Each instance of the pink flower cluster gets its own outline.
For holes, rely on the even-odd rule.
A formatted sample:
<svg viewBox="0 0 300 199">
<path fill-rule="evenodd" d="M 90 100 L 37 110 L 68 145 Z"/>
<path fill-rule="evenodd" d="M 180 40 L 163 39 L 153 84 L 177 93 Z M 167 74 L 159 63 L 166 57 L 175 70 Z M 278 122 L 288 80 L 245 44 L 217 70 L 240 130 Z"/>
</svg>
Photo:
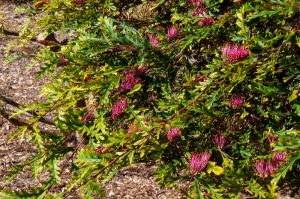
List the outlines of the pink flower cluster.
<svg viewBox="0 0 300 199">
<path fill-rule="evenodd" d="M 272 157 L 272 165 L 273 163 L 274 167 L 278 168 L 281 167 L 281 163 L 284 162 L 288 162 L 288 160 L 286 158 L 287 153 L 285 152 L 280 152 L 276 154 Z"/>
<path fill-rule="evenodd" d="M 117 102 L 113 105 L 112 112 L 112 118 L 115 119 L 120 116 L 122 112 L 126 109 L 128 105 L 127 106 L 127 102 L 126 98 L 123 98 Z"/>
<path fill-rule="evenodd" d="M 230 43 L 232 44 L 226 44 L 222 47 L 221 52 L 222 50 L 222 55 L 225 60 L 226 63 L 232 63 L 243 60 L 249 56 L 249 52 L 248 51 L 244 46 L 239 46 L 241 45 Z"/>
<path fill-rule="evenodd" d="M 135 78 L 134 73 L 130 72 L 126 72 L 125 75 L 126 76 L 122 79 L 121 84 L 119 88 L 121 91 L 125 92 L 130 91 L 133 87 L 139 83 L 139 79 Z"/>
<path fill-rule="evenodd" d="M 193 17 L 196 17 L 206 15 L 208 12 L 206 8 L 202 7 L 198 7 L 192 14 Z"/>
<path fill-rule="evenodd" d="M 261 178 L 265 178 L 275 173 L 275 168 L 271 162 L 264 160 L 257 160 L 255 163 L 255 167 L 258 174 Z"/>
<path fill-rule="evenodd" d="M 150 34 L 147 35 L 150 43 L 153 49 L 154 48 L 158 48 L 159 42 L 158 37 L 157 39 L 156 35 L 148 33 Z"/>
<path fill-rule="evenodd" d="M 286 152 L 279 152 L 272 157 L 272 161 L 262 160 L 257 160 L 255 163 L 255 167 L 258 174 L 261 178 L 265 178 L 275 173 L 276 172 L 275 170 L 276 168 L 280 168 L 282 162 L 288 162 L 288 160 L 286 158 Z"/>
<path fill-rule="evenodd" d="M 238 96 L 234 96 L 230 101 L 230 106 L 234 109 L 238 108 L 242 106 L 244 102 L 244 99 L 242 97 Z"/>
<path fill-rule="evenodd" d="M 121 83 L 119 87 L 119 90 L 123 92 L 127 92 L 134 88 L 134 86 L 140 83 L 140 79 L 136 77 L 138 76 L 142 76 L 146 74 L 149 70 L 147 66 L 144 66 L 140 67 L 136 67 L 130 71 L 130 70 L 125 71 L 124 74 L 125 76 L 122 78 Z"/>
<path fill-rule="evenodd" d="M 169 27 L 167 32 L 167 36 L 168 40 L 171 40 L 176 37 L 180 34 L 180 27 L 178 26 L 172 25 L 174 26 Z"/>
<path fill-rule="evenodd" d="M 219 149 L 223 149 L 224 148 L 227 141 L 225 136 L 221 134 L 216 134 L 218 135 L 214 135 L 213 138 L 213 142 Z"/>
<path fill-rule="evenodd" d="M 167 137 L 170 142 L 172 142 L 178 138 L 180 137 L 181 133 L 180 129 L 176 128 L 177 127 L 172 127 L 172 129 L 171 127 L 167 133 Z"/>
<path fill-rule="evenodd" d="M 205 27 L 210 26 L 214 23 L 214 19 L 210 17 L 204 17 L 206 18 L 202 18 L 198 23 L 199 26 L 201 27 Z"/>
<path fill-rule="evenodd" d="M 191 174 L 194 175 L 195 175 L 203 171 L 208 163 L 209 160 L 212 154 L 206 151 L 205 152 L 198 154 L 200 153 L 193 153 L 189 161 L 190 171 Z"/>
<path fill-rule="evenodd" d="M 197 7 L 195 11 L 192 14 L 193 17 L 203 17 L 198 23 L 199 26 L 201 27 L 205 27 L 210 26 L 214 23 L 214 19 L 212 17 L 206 16 L 208 15 L 208 11 L 205 7 L 205 5 L 203 1 L 197 1 L 195 0 L 191 2 L 191 6 L 192 5 Z"/>
<path fill-rule="evenodd" d="M 191 5 L 197 7 L 205 5 L 204 4 L 203 0 L 190 0 L 190 3 Z"/>
</svg>

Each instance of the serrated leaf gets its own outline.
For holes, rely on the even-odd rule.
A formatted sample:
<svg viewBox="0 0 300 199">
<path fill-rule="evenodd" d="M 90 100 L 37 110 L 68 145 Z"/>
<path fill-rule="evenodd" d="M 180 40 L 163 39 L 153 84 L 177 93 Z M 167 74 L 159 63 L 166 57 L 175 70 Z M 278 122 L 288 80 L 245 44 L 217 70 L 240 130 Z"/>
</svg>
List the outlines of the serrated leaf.
<svg viewBox="0 0 300 199">
<path fill-rule="evenodd" d="M 60 181 L 59 173 L 60 169 L 57 165 L 57 161 L 56 158 L 53 158 L 51 162 L 52 168 L 51 175 L 53 179 L 54 179 L 56 183 L 59 183 Z"/>
</svg>

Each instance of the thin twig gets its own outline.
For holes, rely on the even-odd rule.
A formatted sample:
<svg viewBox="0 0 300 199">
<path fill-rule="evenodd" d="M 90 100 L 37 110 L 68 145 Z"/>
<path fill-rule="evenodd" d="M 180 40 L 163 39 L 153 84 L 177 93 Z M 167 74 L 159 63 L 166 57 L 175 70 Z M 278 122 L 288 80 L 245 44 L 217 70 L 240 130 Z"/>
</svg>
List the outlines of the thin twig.
<svg viewBox="0 0 300 199">
<path fill-rule="evenodd" d="M 15 107 L 19 109 L 21 107 L 22 107 L 24 106 L 16 102 L 12 99 L 4 95 L 3 96 L 0 92 L 0 100 L 4 101 L 6 103 Z M 55 126 L 55 124 L 53 120 L 49 118 L 41 117 L 40 117 L 38 121 L 49 125 Z M 31 114 L 30 115 L 39 117 L 39 115 L 34 111 L 28 111 L 27 113 Z"/>
<path fill-rule="evenodd" d="M 2 33 L 7 36 L 12 36 L 16 37 L 20 36 L 20 33 L 15 31 L 8 30 L 2 27 L 0 30 L 0 33 Z M 35 37 L 34 37 L 30 39 L 31 41 L 38 42 L 37 38 Z"/>
<path fill-rule="evenodd" d="M 0 115 L 1 115 L 7 120 L 11 123 L 16 126 L 25 126 L 30 130 L 34 130 L 34 128 L 29 124 L 22 120 L 18 118 L 14 118 L 9 115 L 5 110 L 4 108 L 0 106 Z M 39 129 L 42 134 L 47 135 L 56 135 L 59 133 L 57 132 L 47 131 L 43 129 Z"/>
</svg>

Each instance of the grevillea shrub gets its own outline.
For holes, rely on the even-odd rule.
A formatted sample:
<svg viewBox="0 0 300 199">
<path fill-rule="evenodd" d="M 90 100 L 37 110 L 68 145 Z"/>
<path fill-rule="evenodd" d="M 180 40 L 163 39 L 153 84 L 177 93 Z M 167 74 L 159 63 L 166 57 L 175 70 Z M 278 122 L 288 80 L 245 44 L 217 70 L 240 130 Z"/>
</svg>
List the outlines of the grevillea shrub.
<svg viewBox="0 0 300 199">
<path fill-rule="evenodd" d="M 205 0 L 110 1 L 88 0 L 45 0 L 36 2 L 27 12 L 36 17 L 30 29 L 25 27 L 19 39 L 22 45 L 31 38 L 44 35 L 46 39 L 38 41 L 43 45 L 34 56 L 33 65 L 42 65 L 39 75 L 48 75 L 53 81 L 43 87 L 43 95 L 47 98 L 45 102 L 25 107 L 24 111 L 36 110 L 37 115 L 28 125 L 20 128 L 19 134 L 33 142 L 38 150 L 37 154 L 23 164 L 16 166 L 12 174 L 27 168 L 30 164 L 34 177 L 43 172 L 49 173 L 49 180 L 28 193 L 1 193 L 1 198 L 23 196 L 53 198 L 62 198 L 77 190 L 85 199 L 103 195 L 102 185 L 111 179 L 122 167 L 135 163 L 144 162 L 158 165 L 155 179 L 164 186 L 176 186 L 179 182 L 187 184 L 188 190 L 181 190 L 191 198 L 238 198 L 243 194 L 258 198 L 275 198 L 279 185 L 289 179 L 299 177 L 300 141 L 300 2 L 296 0 L 249 1 Z M 55 134 L 40 133 L 37 120 L 49 112 L 55 113 L 55 124 L 60 131 Z M 72 179 L 66 184 L 60 185 L 60 179 L 65 170 L 59 163 L 65 160 L 72 161 L 71 169 Z M 82 138 L 75 146 L 67 147 L 66 141 L 75 134 Z M 50 191 L 56 186 L 65 186 L 59 194 Z M 60 37 L 60 42 L 47 39 L 50 35 Z"/>
</svg>

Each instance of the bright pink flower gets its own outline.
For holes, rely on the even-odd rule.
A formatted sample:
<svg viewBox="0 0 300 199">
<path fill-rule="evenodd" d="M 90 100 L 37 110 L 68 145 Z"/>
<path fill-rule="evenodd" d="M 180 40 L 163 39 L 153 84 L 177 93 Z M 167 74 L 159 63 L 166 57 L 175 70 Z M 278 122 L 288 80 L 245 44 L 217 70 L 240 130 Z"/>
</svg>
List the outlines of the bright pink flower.
<svg viewBox="0 0 300 199">
<path fill-rule="evenodd" d="M 125 77 L 123 77 L 121 84 L 119 88 L 121 91 L 125 92 L 130 91 L 133 87 L 139 83 L 139 79 L 135 78 L 133 73 L 129 72 L 126 72 L 125 75 Z"/>
<path fill-rule="evenodd" d="M 178 36 L 180 34 L 179 30 L 180 32 L 180 27 L 178 26 L 172 25 L 174 26 L 169 27 L 167 34 L 168 41 L 169 40 L 170 40 Z"/>
<path fill-rule="evenodd" d="M 258 174 L 261 178 L 265 178 L 275 173 L 275 168 L 272 163 L 265 160 L 256 160 L 255 165 L 256 170 Z"/>
<path fill-rule="evenodd" d="M 210 26 L 214 23 L 214 19 L 210 17 L 206 17 L 202 19 L 198 22 L 198 25 L 201 27 L 206 27 Z"/>
<path fill-rule="evenodd" d="M 193 6 L 198 7 L 200 6 L 204 6 L 204 4 L 203 0 L 190 0 L 190 4 Z"/>
<path fill-rule="evenodd" d="M 123 98 L 117 102 L 113 105 L 112 112 L 112 118 L 114 119 L 120 116 L 122 112 L 126 109 L 128 105 L 127 106 L 127 102 L 126 98 Z"/>
<path fill-rule="evenodd" d="M 178 138 L 180 137 L 181 133 L 180 129 L 179 129 L 175 127 L 171 128 L 167 133 L 167 137 L 170 142 L 172 142 Z"/>
<path fill-rule="evenodd" d="M 272 135 L 267 138 L 267 139 L 269 143 L 272 143 L 276 141 L 277 139 L 277 137 L 273 135 Z"/>
<path fill-rule="evenodd" d="M 224 148 L 227 141 L 225 136 L 221 134 L 216 134 L 218 135 L 214 135 L 213 138 L 213 142 L 216 146 L 217 145 L 218 148 L 222 149 Z"/>
<path fill-rule="evenodd" d="M 209 152 L 205 151 L 205 152 L 199 154 L 197 153 L 193 153 L 189 161 L 190 171 L 191 174 L 194 175 L 203 171 L 208 163 L 209 159 L 210 159 L 211 155 Z"/>
<path fill-rule="evenodd" d="M 270 162 L 267 162 L 266 165 L 266 170 L 270 176 L 271 175 L 274 174 L 276 172 L 275 169 L 274 165 Z"/>
<path fill-rule="evenodd" d="M 226 63 L 233 63 L 244 59 L 248 57 L 249 55 L 249 53 L 247 49 L 243 46 L 241 46 L 237 44 L 225 44 L 222 48 L 222 54 L 224 58 Z"/>
<path fill-rule="evenodd" d="M 267 177 L 268 175 L 266 171 L 266 161 L 264 160 L 256 160 L 255 165 L 256 170 L 259 176 L 263 178 Z"/>
<path fill-rule="evenodd" d="M 281 167 L 281 163 L 284 162 L 288 162 L 288 160 L 286 158 L 287 153 L 285 152 L 280 152 L 276 154 L 272 157 L 272 162 L 275 167 L 277 168 Z"/>
<path fill-rule="evenodd" d="M 153 48 L 157 48 L 159 44 L 159 41 L 157 37 L 153 34 L 148 33 L 150 34 L 147 35 L 150 43 L 152 47 Z"/>
<path fill-rule="evenodd" d="M 230 104 L 230 106 L 234 109 L 235 109 L 243 105 L 244 101 L 244 99 L 239 96 L 235 96 L 231 99 Z"/>
<path fill-rule="evenodd" d="M 192 14 L 193 17 L 204 16 L 202 15 L 207 15 L 208 12 L 206 8 L 202 7 L 200 7 L 196 8 L 196 9 Z"/>
</svg>

